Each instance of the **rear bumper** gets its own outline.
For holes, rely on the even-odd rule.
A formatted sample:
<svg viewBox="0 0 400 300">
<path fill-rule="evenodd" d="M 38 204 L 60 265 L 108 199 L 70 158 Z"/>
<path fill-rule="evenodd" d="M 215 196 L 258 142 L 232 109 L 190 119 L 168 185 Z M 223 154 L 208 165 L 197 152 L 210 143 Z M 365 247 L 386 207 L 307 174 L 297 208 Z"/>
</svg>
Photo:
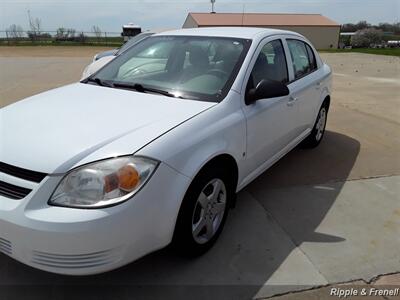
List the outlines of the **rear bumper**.
<svg viewBox="0 0 400 300">
<path fill-rule="evenodd" d="M 171 241 L 178 211 L 185 192 L 191 180 L 164 164 L 160 164 L 157 170 L 145 187 L 131 199 L 117 206 L 101 209 L 76 209 L 48 206 L 47 202 L 55 186 L 61 178 L 49 177 L 27 197 L 21 200 L 13 200 L 0 196 L 0 251 L 9 256 L 27 265 L 43 270 L 55 273 L 74 275 L 86 275 L 100 273 L 117 268 L 165 246 Z"/>
</svg>

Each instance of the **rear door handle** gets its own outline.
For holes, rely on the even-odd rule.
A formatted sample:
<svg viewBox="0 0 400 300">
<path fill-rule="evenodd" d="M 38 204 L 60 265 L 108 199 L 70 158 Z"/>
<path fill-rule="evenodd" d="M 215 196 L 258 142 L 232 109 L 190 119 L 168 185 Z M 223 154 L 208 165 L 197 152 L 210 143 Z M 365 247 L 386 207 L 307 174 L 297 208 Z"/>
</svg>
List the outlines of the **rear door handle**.
<svg viewBox="0 0 400 300">
<path fill-rule="evenodd" d="M 294 104 L 298 99 L 297 97 L 290 96 L 289 99 L 288 103 L 287 101 L 287 106 L 293 106 Z"/>
<path fill-rule="evenodd" d="M 317 82 L 316 85 L 316 89 L 320 89 L 320 88 L 322 84 L 321 82 Z"/>
</svg>

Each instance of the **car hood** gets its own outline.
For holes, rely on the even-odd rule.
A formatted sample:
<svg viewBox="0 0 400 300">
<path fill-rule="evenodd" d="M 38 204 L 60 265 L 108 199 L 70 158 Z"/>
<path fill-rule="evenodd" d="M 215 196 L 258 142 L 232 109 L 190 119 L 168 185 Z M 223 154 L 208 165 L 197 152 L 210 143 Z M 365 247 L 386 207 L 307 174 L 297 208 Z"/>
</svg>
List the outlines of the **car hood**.
<svg viewBox="0 0 400 300">
<path fill-rule="evenodd" d="M 5 107 L 0 110 L 0 161 L 23 168 L 46 173 L 63 173 L 78 165 L 105 158 L 128 154 L 132 154 L 164 133 L 199 113 L 215 105 L 215 103 L 179 99 L 166 97 L 161 95 L 138 93 L 138 92 L 77 83 L 43 93 Z"/>
</svg>

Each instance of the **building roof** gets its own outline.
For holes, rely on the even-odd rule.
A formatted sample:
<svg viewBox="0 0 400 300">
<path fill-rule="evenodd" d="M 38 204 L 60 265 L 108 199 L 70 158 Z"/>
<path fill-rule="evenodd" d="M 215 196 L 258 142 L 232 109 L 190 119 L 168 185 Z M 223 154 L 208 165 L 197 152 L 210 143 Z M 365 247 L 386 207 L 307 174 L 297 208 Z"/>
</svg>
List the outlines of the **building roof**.
<svg viewBox="0 0 400 300">
<path fill-rule="evenodd" d="M 277 14 L 255 13 L 189 13 L 188 18 L 190 15 L 199 26 L 340 26 L 339 24 L 320 14 Z"/>
</svg>

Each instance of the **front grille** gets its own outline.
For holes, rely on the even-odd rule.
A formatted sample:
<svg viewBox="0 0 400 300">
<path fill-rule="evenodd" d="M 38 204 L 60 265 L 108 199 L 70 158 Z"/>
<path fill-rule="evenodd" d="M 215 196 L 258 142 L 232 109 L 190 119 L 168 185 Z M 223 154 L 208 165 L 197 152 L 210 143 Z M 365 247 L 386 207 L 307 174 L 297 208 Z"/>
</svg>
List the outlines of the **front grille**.
<svg viewBox="0 0 400 300">
<path fill-rule="evenodd" d="M 0 163 L 0 172 L 2 172 L 13 176 L 19 178 L 39 183 L 40 182 L 47 176 L 47 174 L 39 172 L 29 170 L 14 166 L 1 162 Z"/>
<path fill-rule="evenodd" d="M 31 191 L 31 189 L 29 189 L 22 187 L 17 186 L 1 181 L 0 182 L 0 195 L 5 196 L 5 197 L 17 200 L 22 199 L 28 195 Z"/>
<path fill-rule="evenodd" d="M 0 238 L 0 252 L 5 254 L 10 255 L 12 254 L 12 249 L 11 242 L 9 242 L 9 241 L 2 238 Z"/>
</svg>

